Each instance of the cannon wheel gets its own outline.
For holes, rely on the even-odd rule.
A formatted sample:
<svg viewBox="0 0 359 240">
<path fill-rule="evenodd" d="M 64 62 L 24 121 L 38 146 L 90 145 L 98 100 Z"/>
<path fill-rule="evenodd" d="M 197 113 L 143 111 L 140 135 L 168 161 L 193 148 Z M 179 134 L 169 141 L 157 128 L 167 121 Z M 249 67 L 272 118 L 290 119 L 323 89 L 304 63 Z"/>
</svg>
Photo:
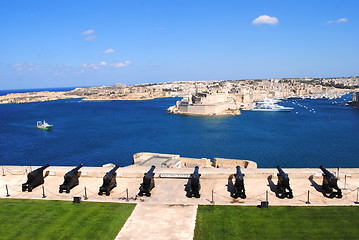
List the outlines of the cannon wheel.
<svg viewBox="0 0 359 240">
<path fill-rule="evenodd" d="M 141 190 L 138 195 L 142 197 L 143 196 L 143 192 Z"/>
<path fill-rule="evenodd" d="M 25 192 L 26 191 L 26 187 L 24 185 L 22 188 L 22 192 Z"/>
<path fill-rule="evenodd" d="M 102 191 L 99 191 L 98 195 L 102 195 L 103 194 Z"/>
<path fill-rule="evenodd" d="M 200 194 L 194 194 L 195 198 L 200 198 Z"/>
<path fill-rule="evenodd" d="M 28 192 L 32 192 L 32 187 L 30 185 L 28 188 Z"/>
<path fill-rule="evenodd" d="M 330 198 L 334 198 L 335 197 L 335 193 L 333 192 L 331 192 L 328 197 Z"/>
<path fill-rule="evenodd" d="M 152 196 L 151 195 L 150 191 L 149 193 L 148 191 L 145 195 L 148 197 Z"/>
<path fill-rule="evenodd" d="M 110 196 L 110 192 L 108 191 L 107 190 L 105 194 L 107 195 L 105 196 Z"/>
<path fill-rule="evenodd" d="M 67 194 L 71 192 L 70 191 L 68 188 L 66 191 Z"/>
<path fill-rule="evenodd" d="M 245 199 L 246 198 L 246 194 L 243 194 L 242 197 L 242 199 Z"/>
<path fill-rule="evenodd" d="M 287 196 L 288 196 L 289 199 L 292 199 L 293 197 L 293 196 L 292 192 L 289 192 Z"/>
<path fill-rule="evenodd" d="M 61 189 L 59 189 L 59 193 L 62 193 L 64 191 Z"/>
</svg>

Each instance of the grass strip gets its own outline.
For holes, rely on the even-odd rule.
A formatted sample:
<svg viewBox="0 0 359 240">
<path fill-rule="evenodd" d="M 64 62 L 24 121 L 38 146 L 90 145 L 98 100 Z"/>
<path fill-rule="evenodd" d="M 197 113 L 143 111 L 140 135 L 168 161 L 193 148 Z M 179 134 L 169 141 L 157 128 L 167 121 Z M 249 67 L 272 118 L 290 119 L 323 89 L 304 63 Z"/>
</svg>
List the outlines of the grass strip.
<svg viewBox="0 0 359 240">
<path fill-rule="evenodd" d="M 0 239 L 95 239 L 114 239 L 134 209 L 135 204 L 104 203 L 90 202 L 82 202 L 78 205 L 68 201 L 30 200 L 8 199 L 0 199 Z"/>
<path fill-rule="evenodd" d="M 230 206 L 200 205 L 198 208 L 194 238 L 195 240 L 226 239 L 323 239 L 358 239 L 359 233 L 359 208 L 347 206 L 305 207 L 281 206 L 271 206 L 267 209 L 262 209 L 252 206 Z"/>
</svg>

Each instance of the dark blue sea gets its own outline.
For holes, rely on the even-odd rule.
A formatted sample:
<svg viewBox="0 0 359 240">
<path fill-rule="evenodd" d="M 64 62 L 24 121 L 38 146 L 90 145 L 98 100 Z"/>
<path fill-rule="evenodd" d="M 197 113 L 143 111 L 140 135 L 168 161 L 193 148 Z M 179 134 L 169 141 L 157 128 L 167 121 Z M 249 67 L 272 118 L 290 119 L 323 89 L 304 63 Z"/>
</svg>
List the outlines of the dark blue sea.
<svg viewBox="0 0 359 240">
<path fill-rule="evenodd" d="M 253 160 L 262 168 L 275 167 L 279 164 L 283 167 L 317 167 L 321 165 L 328 167 L 359 167 L 359 110 L 346 106 L 345 102 L 350 100 L 352 96 L 348 94 L 339 99 L 331 100 L 292 99 L 284 101 L 280 105 L 295 107 L 292 112 L 256 112 L 244 111 L 240 116 L 212 117 L 184 116 L 168 114 L 166 110 L 169 106 L 174 105 L 178 98 L 169 98 L 144 101 L 118 101 L 88 102 L 77 99 L 36 103 L 0 105 L 0 165 L 42 165 L 47 164 L 73 166 L 81 163 L 87 166 L 100 166 L 107 163 L 113 163 L 123 166 L 132 164 L 134 152 L 152 152 L 178 154 L 185 157 L 210 158 L 218 157 Z M 36 130 L 36 121 L 44 119 L 55 127 L 50 131 Z"/>
</svg>

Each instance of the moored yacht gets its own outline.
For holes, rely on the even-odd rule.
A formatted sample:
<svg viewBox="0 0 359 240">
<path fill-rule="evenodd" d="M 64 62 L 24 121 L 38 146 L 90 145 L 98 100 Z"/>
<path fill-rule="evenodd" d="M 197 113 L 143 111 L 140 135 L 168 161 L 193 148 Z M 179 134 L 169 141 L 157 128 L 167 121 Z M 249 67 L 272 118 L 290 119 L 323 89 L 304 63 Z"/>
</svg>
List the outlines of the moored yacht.
<svg viewBox="0 0 359 240">
<path fill-rule="evenodd" d="M 276 104 L 281 101 L 279 100 L 277 100 L 266 98 L 261 101 L 258 101 L 255 108 L 251 110 L 254 111 L 275 111 L 288 112 L 293 110 L 295 108 L 291 107 L 286 107 Z"/>
</svg>

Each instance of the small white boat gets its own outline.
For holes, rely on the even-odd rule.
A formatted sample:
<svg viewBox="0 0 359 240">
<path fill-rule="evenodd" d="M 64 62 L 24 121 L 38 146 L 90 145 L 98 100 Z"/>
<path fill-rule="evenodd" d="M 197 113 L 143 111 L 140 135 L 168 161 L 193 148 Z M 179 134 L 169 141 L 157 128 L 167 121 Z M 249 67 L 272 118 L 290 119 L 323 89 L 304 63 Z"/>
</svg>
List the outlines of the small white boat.
<svg viewBox="0 0 359 240">
<path fill-rule="evenodd" d="M 295 108 L 291 107 L 286 107 L 278 105 L 279 100 L 277 100 L 265 98 L 261 101 L 257 102 L 256 107 L 251 111 L 272 111 L 289 112 L 291 111 Z"/>
<path fill-rule="evenodd" d="M 51 130 L 51 129 L 53 125 L 51 125 L 45 122 L 45 119 L 42 123 L 42 121 L 37 121 L 36 128 L 38 129 L 47 130 Z"/>
</svg>

